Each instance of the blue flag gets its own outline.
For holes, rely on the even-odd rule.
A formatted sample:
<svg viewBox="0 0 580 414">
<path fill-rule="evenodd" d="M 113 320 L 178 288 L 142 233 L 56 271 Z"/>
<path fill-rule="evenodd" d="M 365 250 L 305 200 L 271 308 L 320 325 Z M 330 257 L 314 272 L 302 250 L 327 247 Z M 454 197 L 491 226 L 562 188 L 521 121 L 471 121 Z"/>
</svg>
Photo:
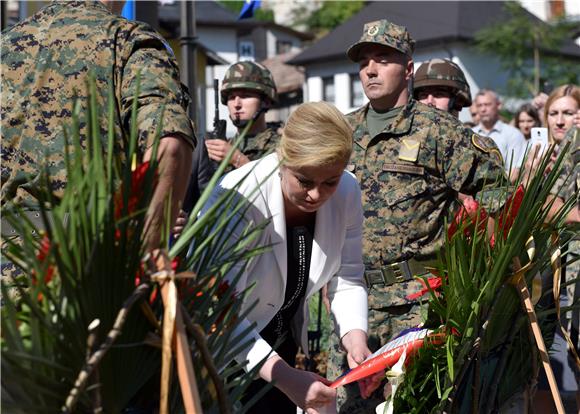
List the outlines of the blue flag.
<svg viewBox="0 0 580 414">
<path fill-rule="evenodd" d="M 135 0 L 127 0 L 124 5 L 121 15 L 123 17 L 130 20 L 135 20 Z"/>
<path fill-rule="evenodd" d="M 254 16 L 254 12 L 260 7 L 261 1 L 262 0 L 245 0 L 245 3 L 242 9 L 238 18 L 238 20 L 244 19 L 246 18 L 250 18 Z"/>
</svg>

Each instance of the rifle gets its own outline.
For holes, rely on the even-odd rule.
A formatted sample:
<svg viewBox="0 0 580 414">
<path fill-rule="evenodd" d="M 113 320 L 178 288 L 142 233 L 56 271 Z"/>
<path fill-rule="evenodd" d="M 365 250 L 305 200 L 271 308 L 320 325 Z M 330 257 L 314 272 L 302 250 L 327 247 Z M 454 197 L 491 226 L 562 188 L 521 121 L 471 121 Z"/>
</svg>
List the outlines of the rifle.
<svg viewBox="0 0 580 414">
<path fill-rule="evenodd" d="M 219 80 L 214 78 L 214 108 L 215 108 L 213 124 L 213 131 L 208 133 L 208 138 L 213 139 L 219 139 L 226 140 L 225 134 L 226 130 L 226 120 L 221 120 L 219 114 Z"/>
</svg>

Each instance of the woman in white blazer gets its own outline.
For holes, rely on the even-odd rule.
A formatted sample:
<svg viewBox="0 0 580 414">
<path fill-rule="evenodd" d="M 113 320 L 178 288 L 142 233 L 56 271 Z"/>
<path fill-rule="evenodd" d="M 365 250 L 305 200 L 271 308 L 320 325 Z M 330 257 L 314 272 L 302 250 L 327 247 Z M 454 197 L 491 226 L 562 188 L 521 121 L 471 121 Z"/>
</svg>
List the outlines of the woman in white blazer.
<svg viewBox="0 0 580 414">
<path fill-rule="evenodd" d="M 244 214 L 244 220 L 259 224 L 270 218 L 270 222 L 250 247 L 272 245 L 272 249 L 251 260 L 247 265 L 236 285 L 238 292 L 253 286 L 246 298 L 242 309 L 252 308 L 245 320 L 241 321 L 239 331 L 255 325 L 250 334 L 252 341 L 235 359 L 247 363 L 246 369 L 251 369 L 268 357 L 258 374 L 265 381 L 274 381 L 276 387 L 252 408 L 253 412 L 296 413 L 296 404 L 311 414 L 334 400 L 336 391 L 327 386 L 328 381 L 312 373 L 293 368 L 298 344 L 307 352 L 308 299 L 329 282 L 328 294 L 337 329 L 349 358 L 351 368 L 361 363 L 370 353 L 366 345 L 367 317 L 367 293 L 363 278 L 362 248 L 361 243 L 363 217 L 360 189 L 354 176 L 344 170 L 352 152 L 352 130 L 340 112 L 327 102 L 302 104 L 287 120 L 277 152 L 257 161 L 249 163 L 225 176 L 212 195 L 208 205 L 215 203 L 223 192 L 237 186 L 237 193 L 251 204 Z M 281 339 L 282 343 L 274 353 L 273 344 Z M 255 388 L 264 386 L 255 380 Z M 230 274 L 238 274 L 239 267 Z"/>
</svg>

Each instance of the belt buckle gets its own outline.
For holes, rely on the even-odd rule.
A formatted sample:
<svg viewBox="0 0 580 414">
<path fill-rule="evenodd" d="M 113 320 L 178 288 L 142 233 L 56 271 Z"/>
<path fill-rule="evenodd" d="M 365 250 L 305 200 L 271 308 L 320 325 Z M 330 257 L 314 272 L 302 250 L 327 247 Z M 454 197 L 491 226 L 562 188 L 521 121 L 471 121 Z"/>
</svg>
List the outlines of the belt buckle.
<svg viewBox="0 0 580 414">
<path fill-rule="evenodd" d="M 383 275 L 386 285 L 389 285 L 397 283 L 401 283 L 411 279 L 412 275 L 407 261 L 398 262 L 392 263 L 388 265 L 383 268 Z"/>
<path fill-rule="evenodd" d="M 383 274 L 380 270 L 374 269 L 370 269 L 372 270 L 365 270 L 364 273 L 364 277 L 368 287 L 371 287 L 379 282 L 384 280 Z"/>
</svg>

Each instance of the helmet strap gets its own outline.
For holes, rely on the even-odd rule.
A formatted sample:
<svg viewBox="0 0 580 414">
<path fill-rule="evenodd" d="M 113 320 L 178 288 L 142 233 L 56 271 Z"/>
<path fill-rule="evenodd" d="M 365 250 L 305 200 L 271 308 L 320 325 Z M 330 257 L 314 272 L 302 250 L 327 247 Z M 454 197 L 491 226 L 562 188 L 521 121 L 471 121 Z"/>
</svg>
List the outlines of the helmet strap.
<svg viewBox="0 0 580 414">
<path fill-rule="evenodd" d="M 456 96 L 457 95 L 453 94 L 452 95 L 450 98 L 448 105 L 448 112 L 452 112 L 455 108 L 456 104 Z"/>
</svg>

